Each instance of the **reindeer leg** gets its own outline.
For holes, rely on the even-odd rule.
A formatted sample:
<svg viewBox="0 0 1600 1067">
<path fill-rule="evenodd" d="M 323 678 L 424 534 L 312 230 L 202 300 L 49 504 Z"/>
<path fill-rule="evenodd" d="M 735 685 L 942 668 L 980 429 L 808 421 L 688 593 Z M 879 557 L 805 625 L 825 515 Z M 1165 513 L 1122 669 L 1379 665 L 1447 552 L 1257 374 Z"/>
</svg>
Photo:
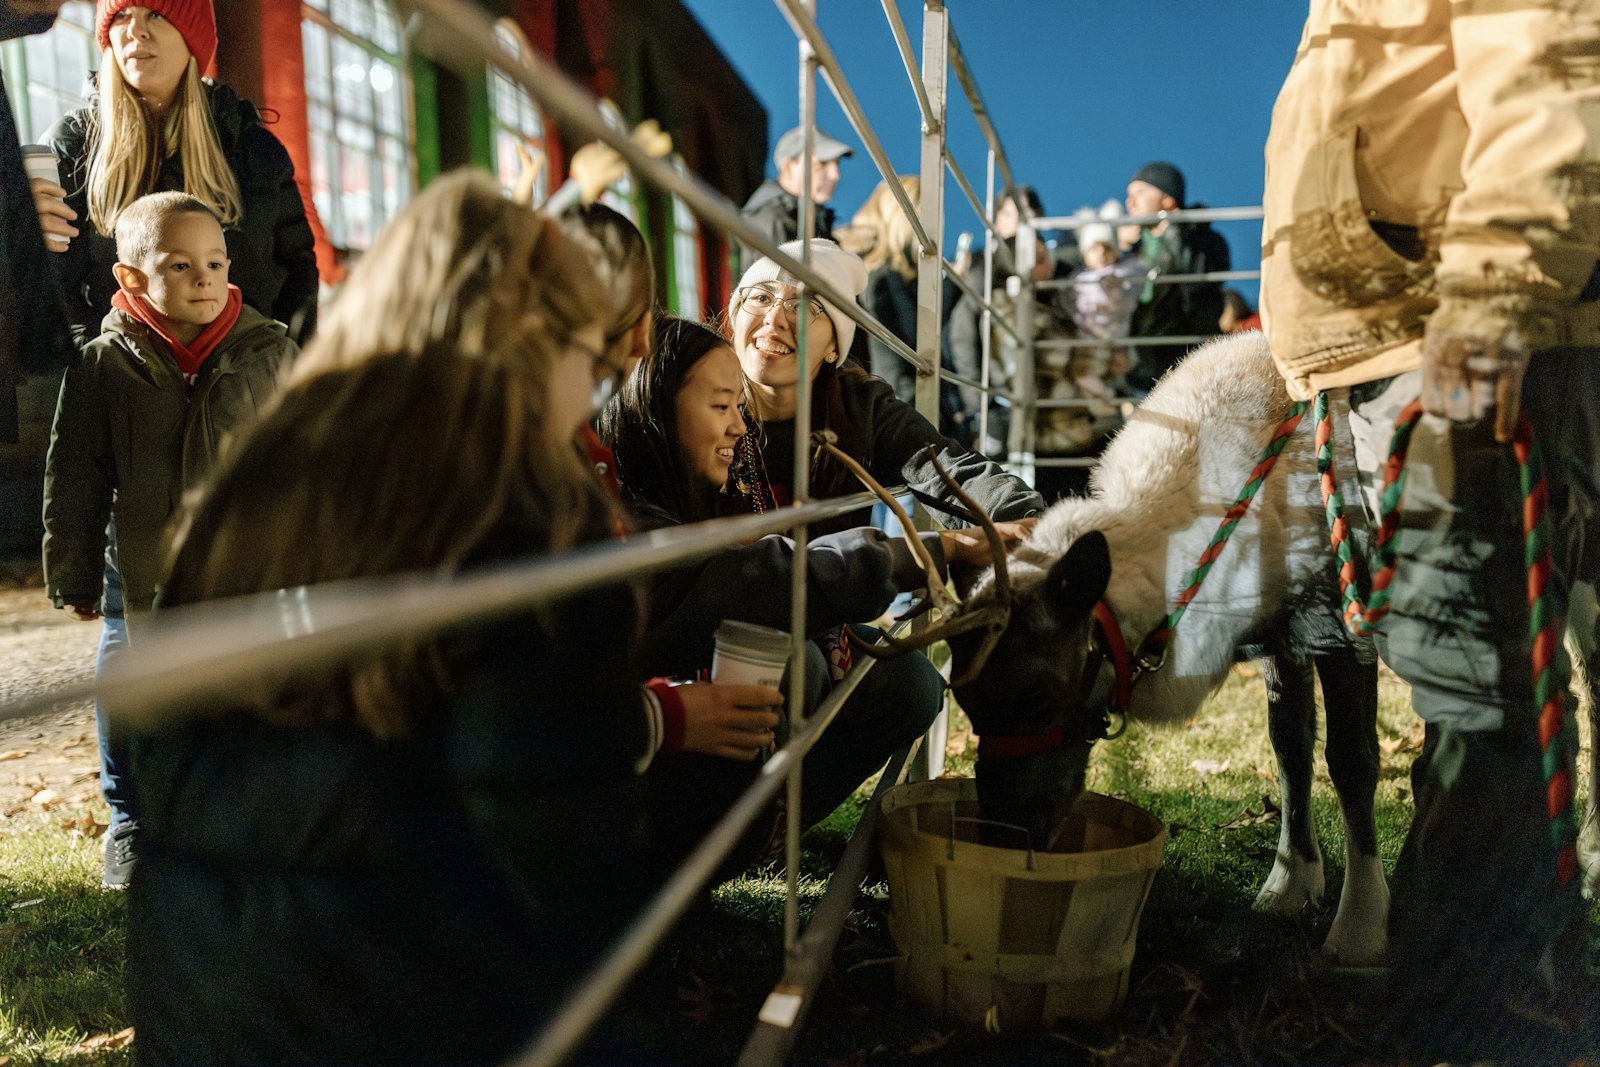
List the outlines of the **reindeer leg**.
<svg viewBox="0 0 1600 1067">
<path fill-rule="evenodd" d="M 1316 657 L 1315 663 L 1323 694 L 1327 725 L 1326 758 L 1339 802 L 1345 838 L 1345 878 L 1337 912 L 1322 951 L 1327 961 L 1346 966 L 1373 966 L 1381 963 L 1386 952 L 1389 893 L 1377 848 L 1374 803 L 1380 767 L 1377 728 L 1378 667 L 1374 658 L 1368 663 L 1353 649 Z"/>
<path fill-rule="evenodd" d="M 1257 911 L 1297 917 L 1308 906 L 1320 902 L 1324 889 L 1323 863 L 1310 810 L 1310 796 L 1313 773 L 1313 745 L 1315 738 L 1315 691 L 1311 663 L 1306 659 L 1281 651 L 1260 660 L 1267 691 L 1269 733 L 1278 764 L 1282 798 L 1279 842 L 1273 867 L 1253 906 Z"/>
</svg>

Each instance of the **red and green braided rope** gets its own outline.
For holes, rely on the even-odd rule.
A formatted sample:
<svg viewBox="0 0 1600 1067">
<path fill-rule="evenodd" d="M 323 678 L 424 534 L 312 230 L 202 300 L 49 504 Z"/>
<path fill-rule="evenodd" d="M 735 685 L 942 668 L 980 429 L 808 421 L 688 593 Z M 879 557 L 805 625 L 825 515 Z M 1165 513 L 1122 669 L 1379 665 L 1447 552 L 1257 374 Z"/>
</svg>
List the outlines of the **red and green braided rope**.
<svg viewBox="0 0 1600 1067">
<path fill-rule="evenodd" d="M 1343 516 L 1344 503 L 1334 468 L 1332 441 L 1332 421 L 1325 392 L 1317 395 L 1315 440 L 1317 467 L 1332 547 L 1336 557 L 1345 624 L 1356 635 L 1368 635 L 1390 608 L 1390 589 L 1395 573 L 1397 554 L 1395 536 L 1398 531 L 1405 477 L 1404 468 L 1411 435 L 1422 414 L 1420 399 L 1406 406 L 1396 417 L 1379 496 L 1379 522 L 1373 549 L 1373 569 L 1370 595 L 1364 605 L 1359 592 L 1359 579 L 1346 521 Z"/>
<path fill-rule="evenodd" d="M 1541 457 L 1527 417 L 1519 419 L 1513 446 L 1520 473 L 1533 685 L 1546 786 L 1546 807 L 1553 845 L 1557 852 L 1556 874 L 1561 885 L 1568 885 L 1577 873 L 1576 824 L 1573 809 L 1572 760 L 1564 724 L 1567 688 L 1557 660 L 1564 624 L 1549 593 L 1551 535 Z M 1404 486 L 1404 467 L 1410 436 L 1421 415 L 1421 400 L 1412 402 L 1397 417 L 1384 467 L 1371 593 L 1364 607 L 1357 589 L 1359 583 L 1333 467 L 1330 416 L 1325 392 L 1316 397 L 1316 436 L 1317 464 L 1333 550 L 1337 559 L 1346 625 L 1356 634 L 1369 634 L 1390 608 L 1389 591 L 1395 572 L 1397 549 L 1394 543 Z"/>
<path fill-rule="evenodd" d="M 1196 565 L 1185 578 L 1186 587 L 1177 599 L 1176 604 L 1163 626 L 1152 633 L 1145 639 L 1142 650 L 1160 648 L 1169 643 L 1174 629 L 1199 590 L 1212 565 L 1220 554 L 1301 420 L 1309 404 L 1302 401 L 1294 404 L 1263 450 L 1239 495 L 1224 515 L 1210 542 Z"/>
<path fill-rule="evenodd" d="M 1557 851 L 1557 877 L 1563 887 L 1577 875 L 1576 828 L 1573 805 L 1572 756 L 1568 749 L 1569 736 L 1564 727 L 1567 701 L 1565 680 L 1559 668 L 1558 657 L 1564 624 L 1548 591 L 1552 568 L 1550 551 L 1551 531 L 1547 509 L 1548 497 L 1541 456 L 1527 416 L 1520 417 L 1512 444 L 1518 463 L 1524 501 L 1522 510 L 1534 697 L 1538 712 L 1538 725 L 1546 787 L 1546 801 L 1553 845 Z"/>
</svg>

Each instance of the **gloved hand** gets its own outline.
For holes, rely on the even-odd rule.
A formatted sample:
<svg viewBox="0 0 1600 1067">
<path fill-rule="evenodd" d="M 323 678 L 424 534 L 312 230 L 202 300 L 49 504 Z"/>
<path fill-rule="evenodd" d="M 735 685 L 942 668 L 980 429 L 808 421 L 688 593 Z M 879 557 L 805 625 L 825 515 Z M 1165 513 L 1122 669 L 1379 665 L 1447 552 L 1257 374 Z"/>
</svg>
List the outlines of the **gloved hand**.
<svg viewBox="0 0 1600 1067">
<path fill-rule="evenodd" d="M 1504 332 L 1496 341 L 1445 329 L 1428 328 L 1424 338 L 1421 399 L 1425 412 L 1457 422 L 1472 422 L 1493 414 L 1496 440 L 1507 443 L 1512 439 L 1519 416 L 1522 384 L 1531 353 L 1515 329 Z"/>
</svg>

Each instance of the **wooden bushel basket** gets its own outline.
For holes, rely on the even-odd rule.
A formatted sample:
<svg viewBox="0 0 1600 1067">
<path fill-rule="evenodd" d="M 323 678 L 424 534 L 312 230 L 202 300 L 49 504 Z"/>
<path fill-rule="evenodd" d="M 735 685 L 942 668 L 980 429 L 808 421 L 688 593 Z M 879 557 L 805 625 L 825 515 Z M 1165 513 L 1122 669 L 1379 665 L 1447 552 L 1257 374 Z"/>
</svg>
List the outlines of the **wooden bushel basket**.
<svg viewBox="0 0 1600 1067">
<path fill-rule="evenodd" d="M 1167 827 L 1144 809 L 1106 795 L 1084 793 L 1068 818 L 1062 851 L 1037 852 L 978 844 L 976 782 L 968 777 L 905 783 L 887 791 L 882 801 L 879 846 L 886 868 L 890 897 L 890 929 L 901 956 L 895 965 L 899 992 L 964 1024 L 994 1031 L 1051 1026 L 1059 1019 L 1102 1020 L 1117 1011 L 1125 999 L 1141 913 L 1164 851 Z"/>
</svg>

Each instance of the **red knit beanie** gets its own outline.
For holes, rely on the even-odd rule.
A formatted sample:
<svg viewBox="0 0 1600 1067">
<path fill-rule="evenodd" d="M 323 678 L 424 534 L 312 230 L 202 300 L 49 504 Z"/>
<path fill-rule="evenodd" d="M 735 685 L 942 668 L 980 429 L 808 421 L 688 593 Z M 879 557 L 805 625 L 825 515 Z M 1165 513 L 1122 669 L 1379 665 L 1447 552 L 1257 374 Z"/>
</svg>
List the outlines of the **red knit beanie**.
<svg viewBox="0 0 1600 1067">
<path fill-rule="evenodd" d="M 130 6 L 140 6 L 165 17 L 178 30 L 202 73 L 208 69 L 216 52 L 218 41 L 215 14 L 211 0 L 97 0 L 95 24 L 97 44 L 102 51 L 108 48 L 111 21 L 118 12 Z"/>
</svg>

